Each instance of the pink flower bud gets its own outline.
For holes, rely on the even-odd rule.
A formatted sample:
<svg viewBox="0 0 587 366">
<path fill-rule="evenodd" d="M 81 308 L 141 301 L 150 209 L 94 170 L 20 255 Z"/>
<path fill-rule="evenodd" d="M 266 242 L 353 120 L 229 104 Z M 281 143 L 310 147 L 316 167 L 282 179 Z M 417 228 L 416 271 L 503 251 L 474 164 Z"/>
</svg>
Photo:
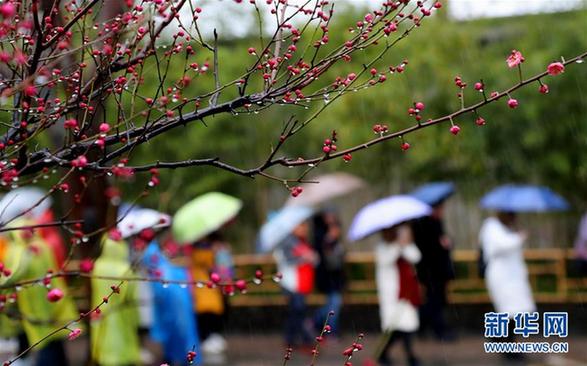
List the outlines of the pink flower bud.
<svg viewBox="0 0 587 366">
<path fill-rule="evenodd" d="M 15 14 L 16 13 L 16 9 L 14 5 L 10 2 L 4 2 L 0 7 L 0 14 L 6 19 L 12 18 Z"/>
<path fill-rule="evenodd" d="M 214 283 L 216 284 L 220 282 L 221 278 L 219 274 L 215 272 L 212 272 L 210 275 L 210 280 Z"/>
<path fill-rule="evenodd" d="M 107 133 L 110 129 L 110 125 L 107 123 L 102 123 L 101 125 L 100 123 L 99 129 L 101 133 Z"/>
<path fill-rule="evenodd" d="M 456 125 L 452 125 L 454 126 L 451 126 L 450 131 L 453 135 L 457 135 L 460 131 L 460 127 Z"/>
<path fill-rule="evenodd" d="M 84 273 L 90 273 L 93 269 L 94 266 L 92 260 L 87 258 L 82 260 L 81 260 L 79 264 L 79 270 Z"/>
<path fill-rule="evenodd" d="M 67 338 L 71 341 L 77 338 L 81 335 L 82 331 L 80 328 L 77 328 L 73 330 L 68 334 Z"/>
<path fill-rule="evenodd" d="M 508 106 L 512 109 L 513 109 L 517 108 L 519 104 L 517 100 L 517 99 L 510 98 L 508 101 Z"/>
<path fill-rule="evenodd" d="M 57 288 L 53 288 L 55 289 L 51 289 L 47 294 L 47 298 L 49 302 L 56 302 L 63 298 L 64 294 L 62 290 Z"/>
<path fill-rule="evenodd" d="M 246 281 L 241 279 L 242 280 L 238 280 L 235 282 L 235 286 L 239 291 L 244 292 L 247 290 L 247 285 Z"/>
</svg>

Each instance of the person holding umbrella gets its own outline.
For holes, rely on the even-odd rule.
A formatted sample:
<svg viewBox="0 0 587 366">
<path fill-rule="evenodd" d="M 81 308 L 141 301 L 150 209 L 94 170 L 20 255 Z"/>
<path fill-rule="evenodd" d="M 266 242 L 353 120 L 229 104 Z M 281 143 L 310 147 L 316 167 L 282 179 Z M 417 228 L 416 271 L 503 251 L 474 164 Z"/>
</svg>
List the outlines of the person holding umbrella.
<svg viewBox="0 0 587 366">
<path fill-rule="evenodd" d="M 331 327 L 331 335 L 337 337 L 339 332 L 338 321 L 342 304 L 342 293 L 345 286 L 345 275 L 344 271 L 345 249 L 341 241 L 342 231 L 340 222 L 334 208 L 325 209 L 313 216 L 313 245 L 319 259 L 318 263 L 315 269 L 315 282 L 317 290 L 326 295 L 326 303 L 315 312 L 314 317 L 314 328 L 319 331 L 323 326 L 326 319 L 330 312 L 329 324 Z"/>
<path fill-rule="evenodd" d="M 267 252 L 273 250 L 278 269 L 282 276 L 280 284 L 288 299 L 288 316 L 285 327 L 285 340 L 288 346 L 295 346 L 299 345 L 310 346 L 313 339 L 312 335 L 306 326 L 306 296 L 312 292 L 314 283 L 314 267 L 318 260 L 318 256 L 308 241 L 309 235 L 309 224 L 307 220 L 312 216 L 313 210 L 307 207 L 298 205 L 294 206 L 287 206 L 265 223 L 261 229 L 259 236 L 259 244 L 262 250 Z"/>
<path fill-rule="evenodd" d="M 122 239 L 119 230 L 114 230 L 103 237 L 100 257 L 95 262 L 92 272 L 91 284 L 92 288 L 91 299 L 91 307 L 95 308 L 104 302 L 104 297 L 112 293 L 116 293 L 109 298 L 108 303 L 100 307 L 101 312 L 91 321 L 91 330 L 90 345 L 92 362 L 104 366 L 129 365 L 135 365 L 141 362 L 140 354 L 139 325 L 139 313 L 137 305 L 137 288 L 135 282 L 114 282 L 107 278 L 116 277 L 134 277 L 134 272 L 129 261 L 130 251 L 127 243 Z"/>
<path fill-rule="evenodd" d="M 483 258 L 486 266 L 485 273 L 486 283 L 493 306 L 497 312 L 507 313 L 511 319 L 517 312 L 534 312 L 536 308 L 528 277 L 528 273 L 523 253 L 523 245 L 527 238 L 527 234 L 516 227 L 516 213 L 523 212 L 537 212 L 558 211 L 567 209 L 568 205 L 562 198 L 546 187 L 508 185 L 499 187 L 485 195 L 481 201 L 481 207 L 496 212 L 495 216 L 488 217 L 482 225 L 479 235 Z M 504 354 L 509 358 L 521 359 L 522 354 Z M 513 340 L 513 333 L 511 328 L 507 335 Z"/>
<path fill-rule="evenodd" d="M 10 336 L 23 331 L 18 337 L 20 353 L 31 345 L 40 341 L 34 365 L 69 365 L 64 343 L 66 336 L 63 331 L 53 335 L 47 339 L 42 339 L 54 330 L 56 324 L 63 324 L 77 319 L 78 315 L 76 305 L 67 288 L 66 281 L 60 277 L 54 277 L 44 286 L 24 286 L 18 293 L 18 300 L 13 304 L 6 305 L 5 313 L 17 311 L 21 319 L 20 324 L 3 319 L 0 323 L 0 334 L 8 331 Z M 5 270 L 4 274 L 0 279 L 0 284 L 9 288 L 16 283 L 46 276 L 49 271 L 56 272 L 60 270 L 53 248 L 38 229 L 32 230 L 13 230 L 2 233 L 4 248 L 0 252 L 0 262 Z M 47 197 L 47 193 L 35 187 L 21 187 L 8 192 L 0 202 L 0 224 L 13 228 L 33 226 L 39 223 L 39 218 L 51 207 L 51 199 Z M 7 296 L 15 290 L 0 290 L 0 295 Z"/>
<path fill-rule="evenodd" d="M 451 255 L 452 242 L 445 232 L 443 223 L 445 202 L 455 191 L 453 182 L 436 182 L 423 185 L 413 191 L 410 195 L 431 206 L 432 210 L 431 215 L 415 220 L 413 224 L 414 238 L 415 242 L 422 254 L 422 259 L 417 265 L 418 276 L 425 289 L 425 298 L 420 310 L 421 330 L 425 330 L 426 326 L 430 326 L 438 338 L 444 340 L 451 340 L 455 338 L 452 332 L 447 331 L 444 310 L 447 303 L 447 285 L 454 277 L 454 270 Z"/>
<path fill-rule="evenodd" d="M 232 278 L 221 277 L 219 273 L 230 273 L 230 271 L 218 271 L 220 265 L 231 264 L 226 259 L 226 251 L 229 246 L 222 238 L 220 229 L 235 218 L 242 207 L 242 201 L 234 197 L 218 192 L 210 192 L 197 197 L 180 208 L 173 218 L 172 230 L 174 239 L 179 243 L 191 245 L 191 264 L 190 269 L 193 281 L 208 282 L 210 286 L 198 287 L 194 288 L 194 308 L 198 326 L 199 337 L 202 342 L 201 347 L 208 361 L 222 363 L 227 345 L 225 339 L 221 336 L 221 332 L 227 305 L 222 292 L 226 287 L 219 288 L 215 283 L 232 281 Z"/>
<path fill-rule="evenodd" d="M 417 308 L 420 304 L 420 291 L 414 268 L 414 265 L 421 259 L 421 253 L 413 241 L 409 221 L 430 214 L 432 210 L 427 204 L 409 196 L 399 195 L 382 199 L 368 205 L 359 211 L 353 220 L 349 233 L 349 239 L 353 241 L 359 240 L 377 232 L 381 233 L 381 240 L 375 249 L 376 267 L 376 278 L 379 301 L 381 325 L 383 335 L 375 353 L 375 357 L 378 363 L 383 366 L 391 365 L 391 360 L 388 355 L 388 351 L 396 340 L 402 339 L 409 365 L 416 366 L 419 362 L 413 350 L 411 340 L 411 334 L 419 328 L 419 321 Z"/>
<path fill-rule="evenodd" d="M 344 271 L 345 257 L 345 249 L 341 239 L 342 235 L 342 228 L 336 210 L 329 204 L 332 200 L 348 194 L 366 186 L 366 182 L 359 177 L 346 173 L 338 172 L 318 176 L 312 179 L 315 183 L 304 183 L 303 188 L 303 195 L 296 197 L 290 197 L 285 205 L 304 205 L 313 207 L 325 207 L 312 217 L 313 245 L 319 259 L 315 271 L 315 284 L 318 291 L 326 296 L 326 303 L 314 313 L 314 328 L 320 331 L 329 313 L 333 314 L 328 318 L 332 336 L 336 336 L 338 331 L 338 321 L 343 303 L 342 293 L 345 286 L 345 275 Z"/>
</svg>

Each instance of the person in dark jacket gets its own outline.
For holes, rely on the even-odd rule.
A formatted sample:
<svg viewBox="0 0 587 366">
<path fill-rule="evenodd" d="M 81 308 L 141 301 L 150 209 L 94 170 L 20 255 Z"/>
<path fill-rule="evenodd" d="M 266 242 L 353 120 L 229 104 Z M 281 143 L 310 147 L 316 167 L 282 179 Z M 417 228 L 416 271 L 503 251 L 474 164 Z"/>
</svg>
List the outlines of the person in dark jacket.
<svg viewBox="0 0 587 366">
<path fill-rule="evenodd" d="M 417 272 L 421 283 L 425 288 L 425 300 L 420 310 L 421 330 L 431 327 L 437 337 L 444 340 L 453 340 L 454 334 L 447 329 L 444 313 L 447 302 L 447 285 L 454 277 L 454 270 L 450 252 L 452 245 L 451 239 L 446 235 L 443 224 L 444 208 L 444 199 L 432 204 L 433 210 L 431 215 L 414 221 L 413 228 L 415 242 L 422 254 L 422 259 L 417 265 Z"/>
<path fill-rule="evenodd" d="M 317 330 L 322 328 L 329 313 L 332 312 L 328 323 L 331 327 L 333 335 L 337 336 L 339 314 L 342 307 L 342 293 L 345 285 L 344 264 L 345 250 L 340 240 L 342 231 L 338 218 L 334 210 L 325 210 L 315 216 L 313 220 L 314 238 L 314 248 L 319 257 L 319 261 L 315 273 L 315 282 L 317 290 L 328 297 L 325 305 L 317 310 L 314 317 L 314 325 Z"/>
</svg>

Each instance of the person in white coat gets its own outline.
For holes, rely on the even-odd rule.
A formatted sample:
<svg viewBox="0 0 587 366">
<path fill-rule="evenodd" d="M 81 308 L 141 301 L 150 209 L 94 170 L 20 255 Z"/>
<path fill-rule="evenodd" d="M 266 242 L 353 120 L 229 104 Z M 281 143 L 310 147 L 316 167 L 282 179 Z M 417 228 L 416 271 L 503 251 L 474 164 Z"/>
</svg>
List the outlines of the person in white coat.
<svg viewBox="0 0 587 366">
<path fill-rule="evenodd" d="M 497 213 L 497 217 L 490 217 L 485 220 L 480 231 L 479 237 L 483 252 L 483 258 L 486 264 L 485 277 L 486 283 L 493 306 L 497 312 L 507 312 L 512 319 L 517 312 L 532 312 L 536 310 L 536 306 L 532 294 L 529 282 L 527 269 L 523 255 L 523 244 L 526 238 L 526 233 L 514 230 L 515 213 Z"/>
<path fill-rule="evenodd" d="M 382 231 L 382 240 L 377 246 L 375 251 L 376 263 L 376 278 L 380 311 L 381 326 L 384 336 L 378 352 L 378 361 L 380 365 L 391 365 L 391 361 L 387 354 L 389 349 L 396 340 L 402 339 L 408 360 L 410 366 L 414 366 L 420 364 L 414 354 L 411 342 L 412 335 L 419 327 L 418 307 L 421 301 L 420 296 L 420 291 L 413 265 L 421 259 L 421 253 L 413 241 L 410 227 L 404 224 L 395 226 Z"/>
</svg>

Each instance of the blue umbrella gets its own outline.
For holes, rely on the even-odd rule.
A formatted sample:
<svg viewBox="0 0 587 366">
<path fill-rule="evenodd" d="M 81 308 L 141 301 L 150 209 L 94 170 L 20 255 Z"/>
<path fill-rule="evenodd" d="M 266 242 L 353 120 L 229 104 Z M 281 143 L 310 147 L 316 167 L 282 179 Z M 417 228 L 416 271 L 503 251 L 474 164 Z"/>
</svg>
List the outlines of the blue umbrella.
<svg viewBox="0 0 587 366">
<path fill-rule="evenodd" d="M 496 188 L 484 196 L 480 203 L 481 207 L 485 209 L 508 212 L 536 212 L 563 211 L 568 209 L 569 205 L 565 199 L 547 187 L 530 185 L 504 185 Z"/>
<path fill-rule="evenodd" d="M 309 218 L 314 214 L 314 210 L 306 206 L 296 205 L 294 206 L 287 206 L 271 217 L 271 219 L 262 226 L 258 238 L 258 248 L 263 252 L 271 251 L 287 237 L 293 230 L 297 226 Z"/>
<path fill-rule="evenodd" d="M 450 196 L 455 192 L 455 185 L 451 182 L 434 182 L 426 184 L 420 186 L 411 192 L 409 195 L 429 205 L 434 206 L 438 204 Z"/>
</svg>

